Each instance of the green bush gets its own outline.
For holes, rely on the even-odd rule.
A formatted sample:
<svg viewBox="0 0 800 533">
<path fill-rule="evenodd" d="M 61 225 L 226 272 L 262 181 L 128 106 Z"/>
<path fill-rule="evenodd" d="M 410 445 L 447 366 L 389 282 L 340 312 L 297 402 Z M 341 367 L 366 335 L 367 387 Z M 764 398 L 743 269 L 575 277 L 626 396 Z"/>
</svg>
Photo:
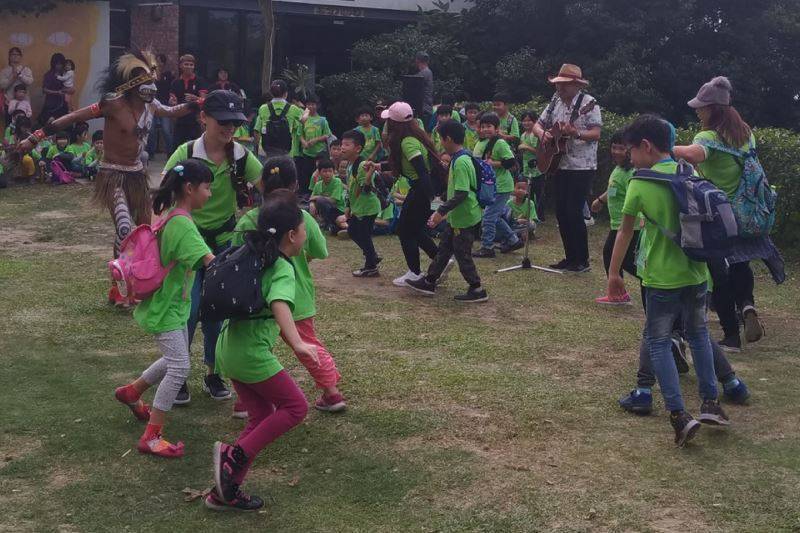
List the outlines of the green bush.
<svg viewBox="0 0 800 533">
<path fill-rule="evenodd" d="M 355 114 L 357 109 L 366 106 L 371 106 L 380 98 L 397 98 L 401 92 L 400 82 L 387 70 L 379 70 L 368 69 L 337 74 L 323 78 L 321 82 L 326 115 L 331 124 L 333 131 L 342 132 L 355 126 Z"/>
</svg>

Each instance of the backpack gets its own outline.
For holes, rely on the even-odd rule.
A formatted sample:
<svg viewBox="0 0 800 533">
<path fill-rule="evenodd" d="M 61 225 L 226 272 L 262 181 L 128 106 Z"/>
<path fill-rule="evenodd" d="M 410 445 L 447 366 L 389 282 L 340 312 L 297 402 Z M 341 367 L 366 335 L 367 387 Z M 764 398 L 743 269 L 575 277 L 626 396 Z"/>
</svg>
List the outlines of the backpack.
<svg viewBox="0 0 800 533">
<path fill-rule="evenodd" d="M 292 134 L 290 125 L 287 116 L 291 106 L 287 101 L 280 115 L 277 113 L 272 102 L 267 103 L 270 112 L 270 116 L 265 127 L 262 137 L 262 147 L 266 150 L 269 148 L 278 148 L 286 151 L 290 151 L 292 146 Z"/>
<path fill-rule="evenodd" d="M 162 285 L 165 278 L 175 265 L 175 260 L 165 267 L 162 265 L 158 234 L 166 225 L 169 220 L 176 216 L 184 216 L 191 219 L 191 215 L 187 211 L 180 209 L 174 209 L 166 216 L 161 218 L 153 225 L 143 224 L 136 227 L 121 243 L 118 258 L 109 262 L 108 267 L 121 295 L 130 301 L 143 300 L 156 292 Z"/>
<path fill-rule="evenodd" d="M 776 212 L 777 193 L 769 185 L 765 172 L 758 158 L 751 140 L 748 151 L 741 151 L 717 141 L 700 140 L 699 144 L 708 148 L 732 155 L 742 168 L 742 175 L 737 189 L 731 201 L 732 206 L 738 225 L 740 236 L 744 238 L 754 238 L 768 236 L 775 222 Z"/>
<path fill-rule="evenodd" d="M 246 148 L 244 156 L 235 160 L 234 164 L 231 168 L 231 172 L 230 179 L 236 195 L 237 200 L 237 204 L 240 209 L 249 206 L 255 205 L 254 192 L 249 189 L 244 176 L 248 154 Z M 194 140 L 187 142 L 187 160 L 193 157 Z"/>
<path fill-rule="evenodd" d="M 477 158 L 464 148 L 452 158 L 451 165 L 454 164 L 457 158 L 465 155 L 470 157 L 474 166 L 476 174 L 476 198 L 480 207 L 485 208 L 491 205 L 495 202 L 497 195 L 497 177 L 494 168 L 485 161 L 488 152 L 490 157 L 493 150 L 497 139 L 493 139 L 488 142 L 482 158 Z"/>
<path fill-rule="evenodd" d="M 261 318 L 266 315 L 259 315 L 267 306 L 262 293 L 262 278 L 265 264 L 262 256 L 245 237 L 245 245 L 229 248 L 221 253 L 207 266 L 201 292 L 200 307 L 200 321 L 220 322 L 226 319 L 246 319 Z"/>
<path fill-rule="evenodd" d="M 730 254 L 733 240 L 738 234 L 738 228 L 732 207 L 726 195 L 709 181 L 694 174 L 694 168 L 681 159 L 675 174 L 663 173 L 651 170 L 638 170 L 631 178 L 657 182 L 669 185 L 678 206 L 679 213 L 680 229 L 677 234 L 655 223 L 647 217 L 650 222 L 658 226 L 661 232 L 677 244 L 691 260 L 703 262 L 726 257 Z"/>
<path fill-rule="evenodd" d="M 66 167 L 62 161 L 55 158 L 51 163 L 50 167 L 51 173 L 51 183 L 58 185 L 75 183 L 75 178 Z"/>
</svg>

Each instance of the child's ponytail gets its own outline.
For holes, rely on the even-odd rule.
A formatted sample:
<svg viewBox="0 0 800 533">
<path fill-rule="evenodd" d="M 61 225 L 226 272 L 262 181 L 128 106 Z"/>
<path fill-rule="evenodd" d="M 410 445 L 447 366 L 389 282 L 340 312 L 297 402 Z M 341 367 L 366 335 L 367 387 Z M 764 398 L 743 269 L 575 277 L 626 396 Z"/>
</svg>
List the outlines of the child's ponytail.
<svg viewBox="0 0 800 533">
<path fill-rule="evenodd" d="M 152 192 L 153 208 L 154 214 L 160 214 L 174 205 L 177 199 L 181 194 L 183 185 L 187 182 L 197 186 L 201 183 L 211 183 L 213 180 L 213 175 L 207 165 L 200 160 L 192 158 L 180 162 L 167 172 L 162 181 L 159 188 Z"/>
<path fill-rule="evenodd" d="M 298 205 L 298 201 L 294 192 L 287 189 L 278 189 L 265 196 L 260 210 L 256 229 L 245 233 L 245 240 L 261 255 L 267 268 L 273 265 L 280 255 L 280 242 L 289 231 L 296 230 L 303 221 L 303 215 Z"/>
<path fill-rule="evenodd" d="M 261 182 L 262 186 L 263 194 L 265 196 L 278 189 L 283 189 L 296 190 L 297 186 L 297 170 L 293 159 L 287 156 L 275 156 L 267 159 L 263 166 Z"/>
</svg>

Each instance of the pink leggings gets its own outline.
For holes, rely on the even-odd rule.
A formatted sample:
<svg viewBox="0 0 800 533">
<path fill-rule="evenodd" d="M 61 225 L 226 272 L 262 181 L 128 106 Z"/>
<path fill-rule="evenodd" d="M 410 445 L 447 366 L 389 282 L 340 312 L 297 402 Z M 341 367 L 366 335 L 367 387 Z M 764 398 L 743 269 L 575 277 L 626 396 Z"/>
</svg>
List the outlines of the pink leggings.
<svg viewBox="0 0 800 533">
<path fill-rule="evenodd" d="M 263 448 L 300 423 L 305 417 L 308 411 L 308 404 L 304 394 L 291 377 L 285 370 L 281 371 L 265 381 L 248 384 L 232 380 L 239 400 L 248 412 L 248 423 L 236 442 L 243 450 L 249 459 L 249 463 L 236 476 L 234 482 L 238 484 L 242 483 L 254 458 Z"/>
<path fill-rule="evenodd" d="M 307 357 L 297 356 L 299 360 L 305 367 L 315 381 L 317 388 L 322 389 L 336 385 L 341 378 L 333 358 L 323 343 L 317 338 L 314 325 L 314 317 L 294 322 L 298 333 L 303 342 L 316 346 L 319 360 L 319 366 L 311 359 Z"/>
</svg>

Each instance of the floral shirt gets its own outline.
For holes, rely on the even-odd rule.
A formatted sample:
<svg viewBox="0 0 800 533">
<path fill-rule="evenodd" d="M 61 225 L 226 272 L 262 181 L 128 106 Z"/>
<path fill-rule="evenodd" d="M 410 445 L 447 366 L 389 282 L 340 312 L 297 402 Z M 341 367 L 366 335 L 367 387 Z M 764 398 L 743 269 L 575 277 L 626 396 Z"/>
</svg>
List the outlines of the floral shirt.
<svg viewBox="0 0 800 533">
<path fill-rule="evenodd" d="M 559 169 L 566 170 L 595 170 L 597 166 L 597 157 L 598 141 L 585 141 L 574 138 L 570 138 L 567 142 L 567 150 L 559 165 Z M 579 92 L 568 105 L 556 95 L 540 117 L 538 122 L 545 129 L 549 129 L 557 122 L 569 122 L 572 114 L 573 108 L 581 94 L 585 94 L 580 107 L 584 107 L 595 99 L 588 94 Z M 602 120 L 599 106 L 595 106 L 592 110 L 576 119 L 575 126 L 580 131 L 602 126 Z"/>
</svg>

